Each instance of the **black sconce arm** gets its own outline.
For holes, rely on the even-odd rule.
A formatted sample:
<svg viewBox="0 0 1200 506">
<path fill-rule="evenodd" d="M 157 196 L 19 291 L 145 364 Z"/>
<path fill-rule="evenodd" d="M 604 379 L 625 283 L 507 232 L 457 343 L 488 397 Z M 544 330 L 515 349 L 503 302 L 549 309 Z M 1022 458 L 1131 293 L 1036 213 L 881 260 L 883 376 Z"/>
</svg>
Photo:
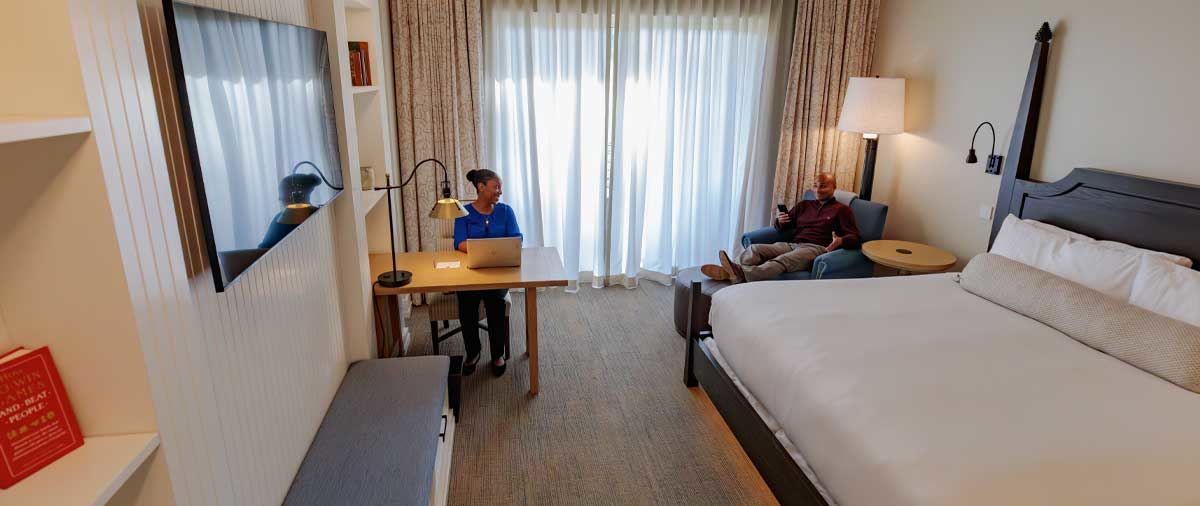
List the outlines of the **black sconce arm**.
<svg viewBox="0 0 1200 506">
<path fill-rule="evenodd" d="M 984 125 L 988 125 L 992 138 L 990 153 L 987 159 L 987 163 L 985 171 L 990 174 L 999 174 L 1003 158 L 995 154 L 996 134 L 994 127 L 990 122 L 984 121 L 978 125 L 972 137 L 971 145 L 966 159 L 966 163 L 971 164 L 977 163 L 977 159 L 974 146 L 978 133 Z"/>
<path fill-rule="evenodd" d="M 989 154 L 990 156 L 994 156 L 995 143 L 996 143 L 994 126 L 988 121 L 985 121 L 978 125 L 973 136 L 971 145 L 971 149 L 973 150 L 976 137 L 978 133 L 982 126 L 987 125 L 991 132 L 992 139 L 991 148 Z"/>
</svg>

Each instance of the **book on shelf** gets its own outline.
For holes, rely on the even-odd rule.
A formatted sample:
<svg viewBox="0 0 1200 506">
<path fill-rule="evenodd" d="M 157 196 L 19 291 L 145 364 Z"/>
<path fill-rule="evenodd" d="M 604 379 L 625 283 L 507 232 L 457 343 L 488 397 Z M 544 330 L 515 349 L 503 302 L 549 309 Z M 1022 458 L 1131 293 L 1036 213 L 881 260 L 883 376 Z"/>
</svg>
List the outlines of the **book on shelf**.
<svg viewBox="0 0 1200 506">
<path fill-rule="evenodd" d="M 351 81 L 352 86 L 363 86 L 363 80 L 360 63 L 361 63 L 361 53 L 354 49 L 351 49 L 349 53 L 349 61 Z"/>
<path fill-rule="evenodd" d="M 19 347 L 0 356 L 0 490 L 8 488 L 84 444 L 83 437 L 48 347 L 31 350 Z"/>
<path fill-rule="evenodd" d="M 367 42 L 359 41 L 350 41 L 348 44 L 351 57 L 351 74 L 353 86 L 370 86 L 372 82 L 368 47 Z M 356 71 L 359 77 L 356 81 L 354 76 Z"/>
</svg>

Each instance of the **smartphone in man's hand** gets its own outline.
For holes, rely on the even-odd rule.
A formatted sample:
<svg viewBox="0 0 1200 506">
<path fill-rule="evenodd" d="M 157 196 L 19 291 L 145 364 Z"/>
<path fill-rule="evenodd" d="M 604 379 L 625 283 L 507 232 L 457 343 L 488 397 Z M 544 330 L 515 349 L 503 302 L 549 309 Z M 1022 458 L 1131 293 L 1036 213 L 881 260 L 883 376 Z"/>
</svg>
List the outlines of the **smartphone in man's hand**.
<svg viewBox="0 0 1200 506">
<path fill-rule="evenodd" d="M 780 203 L 778 205 L 777 203 L 777 208 L 778 212 L 786 214 L 788 213 L 788 209 L 787 208 L 784 204 Z"/>
</svg>

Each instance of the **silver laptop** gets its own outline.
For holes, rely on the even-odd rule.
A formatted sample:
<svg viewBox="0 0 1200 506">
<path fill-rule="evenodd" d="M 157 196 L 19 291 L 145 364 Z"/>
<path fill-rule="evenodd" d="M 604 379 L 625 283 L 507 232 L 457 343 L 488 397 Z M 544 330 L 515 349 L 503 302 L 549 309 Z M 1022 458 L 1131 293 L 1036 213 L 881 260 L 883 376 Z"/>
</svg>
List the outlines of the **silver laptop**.
<svg viewBox="0 0 1200 506">
<path fill-rule="evenodd" d="M 467 267 L 473 269 L 478 268 L 501 267 L 515 267 L 521 265 L 521 239 L 517 237 L 509 237 L 505 238 L 468 239 Z"/>
</svg>

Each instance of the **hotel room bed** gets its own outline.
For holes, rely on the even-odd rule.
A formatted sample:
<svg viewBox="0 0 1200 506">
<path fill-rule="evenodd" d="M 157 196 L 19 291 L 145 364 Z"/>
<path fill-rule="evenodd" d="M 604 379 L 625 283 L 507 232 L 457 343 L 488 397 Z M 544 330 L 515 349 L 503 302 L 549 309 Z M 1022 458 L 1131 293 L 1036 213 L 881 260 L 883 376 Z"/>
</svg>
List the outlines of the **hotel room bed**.
<svg viewBox="0 0 1200 506">
<path fill-rule="evenodd" d="M 683 383 L 702 387 L 779 501 L 785 505 L 1094 504 L 1200 504 L 1200 391 L 1197 385 L 1195 328 L 1180 322 L 1187 340 L 1170 341 L 1188 352 L 1167 348 L 1174 367 L 1192 373 L 1188 389 L 1153 367 L 1129 365 L 1146 357 L 1163 358 L 1162 325 L 1096 325 L 1123 348 L 1118 350 L 1062 333 L 1111 319 L 1093 306 L 1065 305 L 1047 289 L 1009 289 L 1004 306 L 972 294 L 947 274 L 905 278 L 755 283 L 723 289 L 712 299 L 711 328 L 688 328 Z M 1052 32 L 1046 23 L 1038 31 L 999 190 L 990 239 L 995 240 L 1007 216 L 1036 221 L 1087 236 L 1200 261 L 1200 187 L 1080 167 L 1056 182 L 1034 182 L 1030 176 Z M 1070 324 L 1049 327 L 1032 318 L 1051 311 Z M 1084 261 L 1077 270 L 1094 275 L 1097 271 Z M 692 300 L 700 296 L 700 283 L 691 284 Z"/>
<path fill-rule="evenodd" d="M 1195 473 L 1200 463 L 1200 396 L 1095 350 L 1043 324 L 961 289 L 950 274 L 879 279 L 756 283 L 731 287 L 715 294 L 710 315 L 714 338 L 704 343 L 711 354 L 830 505 L 1183 504 L 1200 499 Z"/>
</svg>

